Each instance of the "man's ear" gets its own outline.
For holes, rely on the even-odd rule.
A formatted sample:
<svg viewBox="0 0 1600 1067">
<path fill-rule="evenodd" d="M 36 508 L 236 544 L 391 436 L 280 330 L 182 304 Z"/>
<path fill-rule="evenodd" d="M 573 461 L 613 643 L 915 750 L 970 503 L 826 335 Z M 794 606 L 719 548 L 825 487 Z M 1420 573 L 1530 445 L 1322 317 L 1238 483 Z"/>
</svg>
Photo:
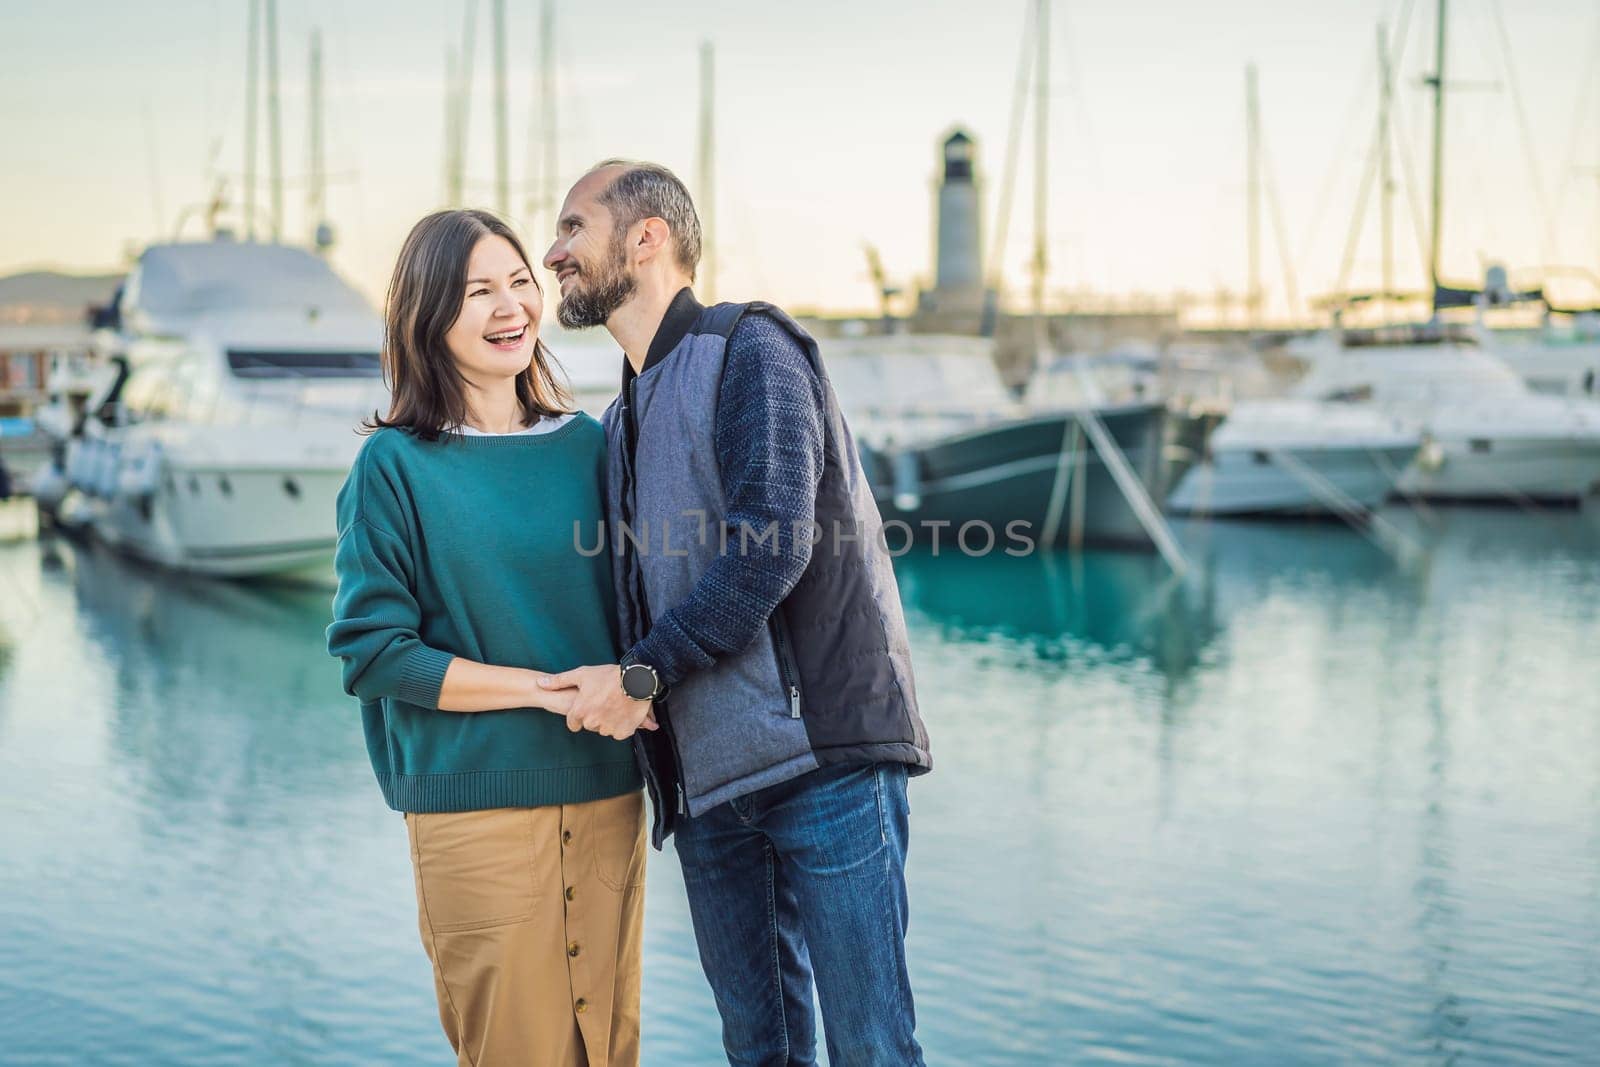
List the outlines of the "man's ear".
<svg viewBox="0 0 1600 1067">
<path fill-rule="evenodd" d="M 636 260 L 640 263 L 647 262 L 669 247 L 671 239 L 670 229 L 665 221 L 658 217 L 648 217 L 639 223 L 639 234 L 635 243 Z"/>
</svg>

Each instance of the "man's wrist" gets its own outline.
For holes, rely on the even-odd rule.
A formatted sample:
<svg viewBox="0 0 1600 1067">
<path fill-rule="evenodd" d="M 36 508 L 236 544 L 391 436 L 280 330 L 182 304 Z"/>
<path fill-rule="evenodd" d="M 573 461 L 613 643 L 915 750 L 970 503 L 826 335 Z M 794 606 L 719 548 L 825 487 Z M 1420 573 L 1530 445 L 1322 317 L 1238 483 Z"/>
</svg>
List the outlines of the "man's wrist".
<svg viewBox="0 0 1600 1067">
<path fill-rule="evenodd" d="M 618 660 L 622 669 L 634 664 L 643 664 L 653 668 L 659 685 L 658 699 L 670 691 L 674 683 L 673 677 L 676 662 L 673 656 L 673 649 L 659 640 L 659 633 L 654 633 L 633 644 Z"/>
<path fill-rule="evenodd" d="M 649 701 L 657 699 L 666 691 L 659 674 L 653 666 L 640 662 L 636 657 L 629 662 L 629 657 L 625 657 L 623 662 L 619 664 L 619 681 L 624 694 L 632 699 Z"/>
</svg>

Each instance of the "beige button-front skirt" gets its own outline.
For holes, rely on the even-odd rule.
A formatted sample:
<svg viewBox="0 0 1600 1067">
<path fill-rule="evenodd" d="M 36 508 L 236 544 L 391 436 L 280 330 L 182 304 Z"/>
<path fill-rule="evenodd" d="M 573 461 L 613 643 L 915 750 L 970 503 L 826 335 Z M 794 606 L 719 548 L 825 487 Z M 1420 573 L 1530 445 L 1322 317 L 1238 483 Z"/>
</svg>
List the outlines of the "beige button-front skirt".
<svg viewBox="0 0 1600 1067">
<path fill-rule="evenodd" d="M 462 1067 L 579 1067 L 635 1067 L 639 1061 L 640 964 L 646 843 L 643 795 L 638 792 L 582 804 L 451 813 L 407 814 L 422 942 L 432 964 L 442 1025 Z"/>
</svg>

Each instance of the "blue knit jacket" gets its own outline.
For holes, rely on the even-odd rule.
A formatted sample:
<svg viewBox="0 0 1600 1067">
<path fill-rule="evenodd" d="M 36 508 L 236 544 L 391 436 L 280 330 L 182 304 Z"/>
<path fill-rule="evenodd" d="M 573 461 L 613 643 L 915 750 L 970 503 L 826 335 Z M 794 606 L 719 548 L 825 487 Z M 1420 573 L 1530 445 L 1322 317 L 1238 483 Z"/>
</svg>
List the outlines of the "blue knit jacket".
<svg viewBox="0 0 1600 1067">
<path fill-rule="evenodd" d="M 796 523 L 810 524 L 824 461 L 823 400 L 820 382 L 798 340 L 768 315 L 754 312 L 745 316 L 731 334 L 716 412 L 715 443 L 727 507 L 726 521 L 731 527 L 764 530 L 776 522 L 780 540 L 780 551 L 726 552 L 711 565 L 689 598 L 657 615 L 650 632 L 627 652 L 623 660 L 654 666 L 664 683 L 672 686 L 693 671 L 710 667 L 720 656 L 745 648 L 804 574 L 813 550 L 809 538 L 795 536 Z M 670 307 L 645 362 L 674 348 L 702 309 L 689 289 L 683 289 Z M 625 371 L 624 389 L 633 375 Z"/>
</svg>

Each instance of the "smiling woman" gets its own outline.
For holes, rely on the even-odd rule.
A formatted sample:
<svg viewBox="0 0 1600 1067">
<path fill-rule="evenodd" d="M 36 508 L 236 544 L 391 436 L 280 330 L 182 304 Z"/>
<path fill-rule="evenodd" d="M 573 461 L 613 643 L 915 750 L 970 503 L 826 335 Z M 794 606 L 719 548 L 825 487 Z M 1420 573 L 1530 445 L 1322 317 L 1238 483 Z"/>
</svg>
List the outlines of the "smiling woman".
<svg viewBox="0 0 1600 1067">
<path fill-rule="evenodd" d="M 385 801 L 406 817 L 423 944 L 432 965 L 442 1026 L 461 1064 L 516 1063 L 547 1067 L 637 1067 L 641 929 L 644 852 L 642 781 L 629 742 L 567 727 L 572 694 L 541 690 L 541 677 L 619 658 L 609 557 L 580 555 L 573 531 L 600 523 L 605 441 L 603 428 L 587 414 L 573 413 L 537 335 L 544 301 L 520 242 L 503 222 L 481 211 L 448 211 L 421 220 L 404 243 L 389 292 L 383 362 L 394 395 L 387 418 L 376 417 L 339 497 L 334 620 L 327 633 L 330 653 L 342 660 L 344 689 L 359 700 L 367 751 Z"/>
<path fill-rule="evenodd" d="M 520 240 L 503 221 L 486 211 L 458 210 L 434 213 L 417 223 L 404 245 L 387 293 L 383 369 L 393 395 L 387 416 L 374 415 L 364 426 L 367 432 L 383 427 L 404 428 L 429 441 L 449 429 L 471 424 L 470 409 L 491 393 L 490 384 L 514 375 L 514 410 L 506 412 L 516 426 L 483 426 L 479 429 L 515 429 L 570 412 L 573 404 L 554 372 L 554 359 L 537 334 L 544 300 Z"/>
</svg>

